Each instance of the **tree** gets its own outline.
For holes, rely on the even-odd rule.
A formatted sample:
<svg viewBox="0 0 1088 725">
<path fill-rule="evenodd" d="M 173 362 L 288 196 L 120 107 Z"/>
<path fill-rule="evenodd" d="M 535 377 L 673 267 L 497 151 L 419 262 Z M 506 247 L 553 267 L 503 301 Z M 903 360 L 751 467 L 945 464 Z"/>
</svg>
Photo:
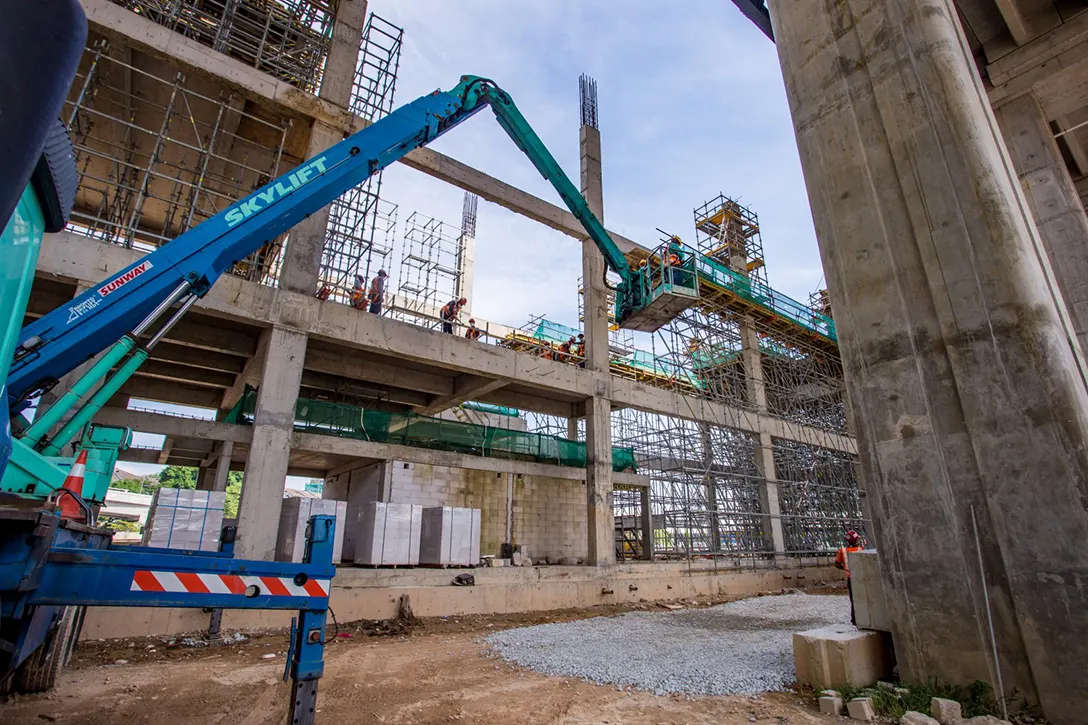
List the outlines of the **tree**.
<svg viewBox="0 0 1088 725">
<path fill-rule="evenodd" d="M 241 472 L 233 471 L 228 473 L 228 481 L 226 489 L 226 500 L 224 508 L 224 518 L 237 518 L 242 488 L 243 475 Z"/>
<path fill-rule="evenodd" d="M 197 469 L 195 468 L 170 465 L 164 468 L 158 475 L 159 485 L 163 487 L 185 489 L 196 489 Z"/>
<path fill-rule="evenodd" d="M 135 493 L 153 493 L 160 485 L 152 479 L 123 478 L 111 483 L 110 488 L 119 489 Z"/>
</svg>

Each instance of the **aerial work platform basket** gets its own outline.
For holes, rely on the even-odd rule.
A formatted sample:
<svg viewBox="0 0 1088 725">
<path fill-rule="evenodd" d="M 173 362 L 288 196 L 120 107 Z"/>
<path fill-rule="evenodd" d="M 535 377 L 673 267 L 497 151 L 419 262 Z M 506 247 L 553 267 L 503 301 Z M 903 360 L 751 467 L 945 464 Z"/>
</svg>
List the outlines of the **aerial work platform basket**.
<svg viewBox="0 0 1088 725">
<path fill-rule="evenodd" d="M 675 238 L 654 251 L 632 275 L 633 296 L 637 302 L 633 311 L 617 310 L 617 318 L 621 319 L 623 328 L 637 331 L 654 332 L 670 322 L 679 314 L 697 302 L 699 297 L 698 279 L 695 252 L 685 247 Z M 624 295 L 618 295 L 617 300 L 621 305 L 624 301 Z"/>
</svg>

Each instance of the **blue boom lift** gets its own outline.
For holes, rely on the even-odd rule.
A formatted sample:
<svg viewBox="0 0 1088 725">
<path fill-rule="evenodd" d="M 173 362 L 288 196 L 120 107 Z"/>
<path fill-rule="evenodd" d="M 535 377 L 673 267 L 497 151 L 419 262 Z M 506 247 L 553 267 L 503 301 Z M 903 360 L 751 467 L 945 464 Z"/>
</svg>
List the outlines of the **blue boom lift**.
<svg viewBox="0 0 1088 725">
<path fill-rule="evenodd" d="M 72 652 L 86 605 L 298 609 L 287 673 L 295 682 L 289 723 L 312 722 L 322 664 L 325 622 L 332 576 L 332 518 L 317 516 L 310 523 L 304 564 L 234 560 L 228 531 L 224 551 L 213 554 L 134 547 L 113 547 L 110 532 L 95 526 L 95 511 L 103 502 L 118 454 L 131 441 L 131 431 L 94 425 L 92 418 L 146 360 L 151 349 L 230 266 L 404 155 L 432 141 L 488 106 L 504 130 L 552 185 L 598 247 L 610 269 L 619 276 L 616 310 L 619 323 L 637 329 L 657 329 L 678 304 L 686 305 L 697 292 L 692 257 L 663 248 L 634 270 L 507 94 L 488 79 L 465 75 L 452 90 L 433 92 L 402 107 L 275 180 L 63 306 L 18 330 L 26 309 L 43 232 L 62 230 L 76 194 L 75 158 L 65 129 L 56 122 L 86 38 L 86 21 L 77 0 L 46 3 L 17 3 L 0 26 L 0 46 L 12 62 L 0 65 L 0 91 L 17 114 L 0 115 L 0 162 L 15 173 L 0 182 L 0 258 L 5 259 L 0 284 L 0 399 L 8 399 L 12 426 L 0 431 L 0 685 L 24 691 L 48 689 Z M 23 413 L 64 375 L 101 353 L 96 363 L 47 410 L 38 409 L 32 424 Z M 64 487 L 73 458 L 59 455 L 75 439 L 88 460 L 81 492 Z M 85 515 L 69 518 L 57 502 L 67 496 L 75 500 Z M 36 73 L 19 75 L 25 67 L 36 67 Z"/>
</svg>

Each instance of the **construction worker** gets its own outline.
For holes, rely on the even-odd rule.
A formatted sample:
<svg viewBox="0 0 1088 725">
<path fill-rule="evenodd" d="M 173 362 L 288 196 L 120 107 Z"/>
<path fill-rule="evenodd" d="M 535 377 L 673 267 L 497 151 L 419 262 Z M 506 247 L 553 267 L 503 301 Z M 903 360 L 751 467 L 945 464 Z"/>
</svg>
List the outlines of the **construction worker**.
<svg viewBox="0 0 1088 725">
<path fill-rule="evenodd" d="M 482 334 L 482 330 L 476 327 L 476 322 L 474 318 L 469 318 L 469 326 L 465 333 L 465 337 L 472 340 L 478 340 Z"/>
<path fill-rule="evenodd" d="M 440 310 L 440 317 L 442 321 L 442 331 L 447 334 L 453 334 L 453 326 L 462 308 L 468 303 L 464 297 L 447 302 Z"/>
<path fill-rule="evenodd" d="M 555 360 L 564 363 L 569 362 L 570 354 L 574 341 L 573 336 L 566 341 L 560 344 L 558 353 L 555 356 Z"/>
<path fill-rule="evenodd" d="M 367 299 L 366 296 L 366 281 L 364 276 L 356 273 L 355 278 L 355 283 L 352 290 L 351 297 L 351 305 L 356 309 L 362 310 L 366 308 Z"/>
<path fill-rule="evenodd" d="M 844 537 L 846 545 L 840 548 L 836 554 L 834 563 L 835 567 L 845 571 L 851 608 L 851 623 L 856 625 L 856 621 L 852 593 L 852 587 L 848 561 L 848 553 L 860 551 L 863 549 L 860 535 L 854 530 L 848 530 Z"/>
<path fill-rule="evenodd" d="M 369 312 L 380 316 L 384 299 L 386 280 L 388 275 L 384 269 L 380 269 L 375 277 L 372 281 L 368 292 L 367 299 L 369 303 Z"/>
<path fill-rule="evenodd" d="M 580 333 L 574 346 L 573 351 L 574 355 L 577 360 L 578 367 L 583 368 L 585 367 L 585 339 L 584 334 Z"/>
</svg>

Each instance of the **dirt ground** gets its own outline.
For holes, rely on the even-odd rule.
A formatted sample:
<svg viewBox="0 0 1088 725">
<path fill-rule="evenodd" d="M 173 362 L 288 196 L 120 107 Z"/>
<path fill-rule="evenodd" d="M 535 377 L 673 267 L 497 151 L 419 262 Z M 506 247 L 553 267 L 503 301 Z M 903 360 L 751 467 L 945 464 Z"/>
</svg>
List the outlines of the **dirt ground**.
<svg viewBox="0 0 1088 725">
<path fill-rule="evenodd" d="M 754 722 L 799 725 L 823 723 L 810 694 L 775 693 L 751 697 L 659 697 L 646 693 L 629 693 L 568 678 L 548 677 L 510 665 L 490 655 L 481 638 L 498 629 L 536 623 L 612 615 L 635 609 L 657 609 L 658 605 L 649 603 L 554 612 L 417 620 L 415 625 L 397 634 L 372 634 L 387 627 L 364 622 L 340 627 L 339 637 L 331 629 L 325 653 L 325 675 L 318 686 L 318 723 L 396 723 L 426 725 L 449 723 L 500 725 L 558 723 L 576 725 L 606 723 L 701 725 L 739 725 Z M 255 636 L 240 644 L 197 648 L 158 639 L 82 643 L 56 689 L 48 694 L 12 697 L 0 705 L 0 721 L 7 724 L 55 722 L 112 725 L 119 723 L 228 723 L 232 725 L 278 724 L 285 721 L 290 686 L 282 681 L 287 639 L 284 633 Z M 713 605 L 727 599 L 701 598 L 680 603 L 684 607 Z"/>
</svg>

